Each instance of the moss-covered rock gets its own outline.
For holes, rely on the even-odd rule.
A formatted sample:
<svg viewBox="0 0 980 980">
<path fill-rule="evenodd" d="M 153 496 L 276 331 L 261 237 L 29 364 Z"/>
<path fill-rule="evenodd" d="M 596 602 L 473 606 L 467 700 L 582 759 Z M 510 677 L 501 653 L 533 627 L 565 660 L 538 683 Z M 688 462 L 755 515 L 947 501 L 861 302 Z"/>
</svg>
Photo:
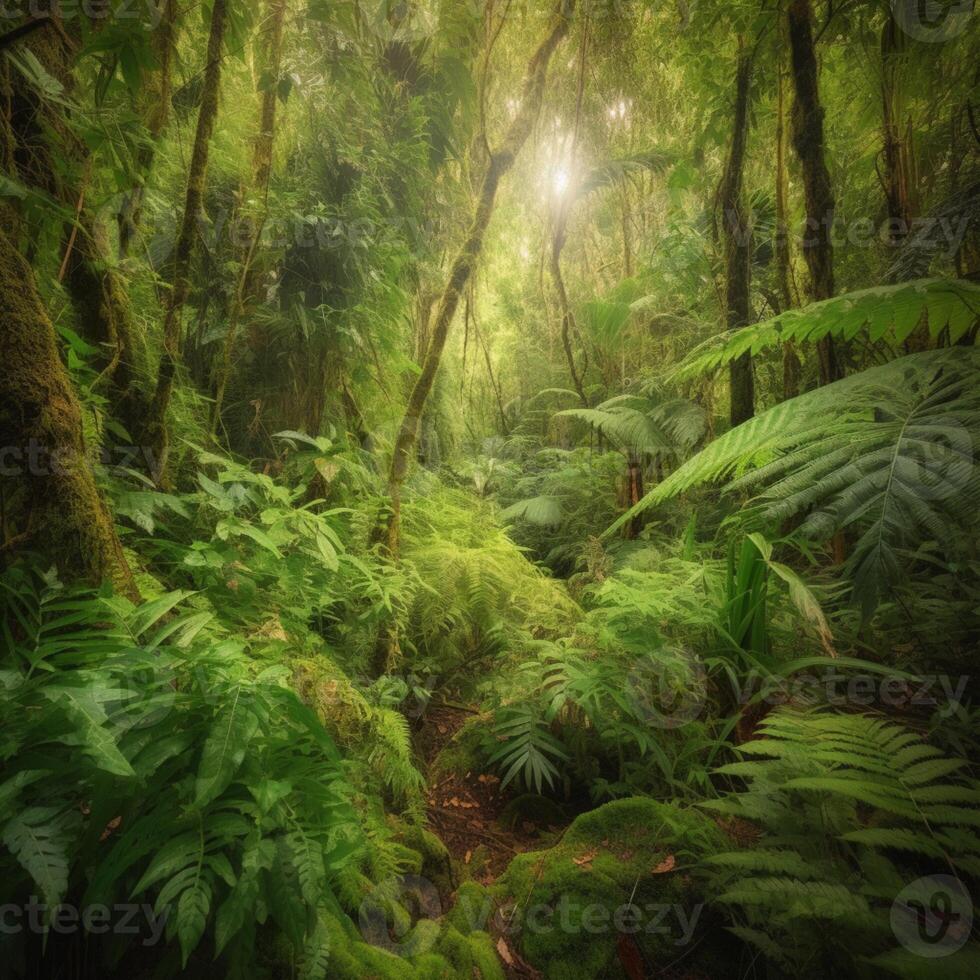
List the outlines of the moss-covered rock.
<svg viewBox="0 0 980 980">
<path fill-rule="evenodd" d="M 455 896 L 455 901 L 445 917 L 446 922 L 465 936 L 488 929 L 498 903 L 489 889 L 475 881 L 468 881 L 461 884 Z"/>
<path fill-rule="evenodd" d="M 404 822 L 399 822 L 395 839 L 397 843 L 418 857 L 412 861 L 411 871 L 434 884 L 445 905 L 448 905 L 448 899 L 454 890 L 455 884 L 450 854 L 441 840 L 433 834 L 421 827 Z"/>
<path fill-rule="evenodd" d="M 473 966 L 472 975 L 475 980 L 505 980 L 505 974 L 492 937 L 487 932 L 477 931 L 467 937 L 473 958 Z"/>
<path fill-rule="evenodd" d="M 693 940 L 705 916 L 698 884 L 690 871 L 700 858 L 724 847 L 724 836 L 704 814 L 643 798 L 619 800 L 578 817 L 554 848 L 516 856 L 499 884 L 499 895 L 523 955 L 550 980 L 588 980 L 627 976 L 621 961 L 621 946 L 643 959 L 652 971 L 676 960 Z"/>
<path fill-rule="evenodd" d="M 430 766 L 430 781 L 436 782 L 451 774 L 463 775 L 471 771 L 483 772 L 486 760 L 488 743 L 487 718 L 483 716 L 474 716 L 468 720 L 438 754 Z"/>
</svg>

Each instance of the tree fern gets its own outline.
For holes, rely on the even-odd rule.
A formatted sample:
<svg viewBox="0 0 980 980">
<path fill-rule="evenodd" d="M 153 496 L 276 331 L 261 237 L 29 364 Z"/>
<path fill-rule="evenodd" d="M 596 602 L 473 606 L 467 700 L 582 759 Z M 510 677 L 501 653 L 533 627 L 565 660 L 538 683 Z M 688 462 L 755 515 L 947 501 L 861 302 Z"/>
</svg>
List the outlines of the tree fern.
<svg viewBox="0 0 980 980">
<path fill-rule="evenodd" d="M 767 717 L 758 738 L 739 747 L 745 760 L 720 767 L 717 774 L 745 782 L 745 788 L 728 798 L 703 804 L 711 809 L 759 824 L 764 834 L 758 846 L 707 858 L 708 864 L 719 869 L 720 899 L 742 920 L 734 931 L 776 960 L 791 960 L 799 970 L 806 961 L 830 963 L 835 956 L 854 957 L 856 949 L 869 956 L 888 958 L 894 938 L 888 925 L 887 909 L 907 883 L 929 872 L 970 878 L 980 871 L 977 809 L 980 804 L 980 787 L 963 777 L 964 761 L 946 758 L 916 734 L 883 719 L 860 715 L 804 714 L 783 710 Z M 814 920 L 835 920 L 840 930 L 829 945 L 814 932 Z M 951 965 L 977 956 L 977 950 L 969 947 L 951 958 Z"/>
<path fill-rule="evenodd" d="M 973 348 L 917 354 L 862 373 L 780 405 L 724 435 L 667 478 L 609 530 L 608 534 L 637 514 L 703 482 L 728 479 L 731 492 L 756 492 L 747 516 L 774 526 L 797 514 L 806 514 L 799 534 L 821 542 L 843 527 L 858 534 L 848 565 L 857 597 L 868 612 L 902 575 L 907 556 L 926 541 L 935 540 L 948 547 L 954 545 L 974 513 L 980 494 L 980 479 L 974 457 L 975 436 L 980 430 L 980 392 L 974 382 L 980 356 Z"/>
</svg>

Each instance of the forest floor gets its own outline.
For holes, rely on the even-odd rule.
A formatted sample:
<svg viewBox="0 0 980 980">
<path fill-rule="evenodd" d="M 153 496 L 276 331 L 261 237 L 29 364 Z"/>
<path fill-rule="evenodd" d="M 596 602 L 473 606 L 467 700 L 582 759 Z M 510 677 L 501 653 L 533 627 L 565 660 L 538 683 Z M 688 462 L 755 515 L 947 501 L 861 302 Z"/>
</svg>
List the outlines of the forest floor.
<svg viewBox="0 0 980 980">
<path fill-rule="evenodd" d="M 474 770 L 463 773 L 439 771 L 436 765 L 439 754 L 450 745 L 463 726 L 479 712 L 478 707 L 455 703 L 437 702 L 429 705 L 415 732 L 416 747 L 425 764 L 428 779 L 427 802 L 428 827 L 446 846 L 457 868 L 466 867 L 465 877 L 485 886 L 492 886 L 517 854 L 550 847 L 577 814 L 571 812 L 557 823 L 537 822 L 520 815 L 518 797 L 508 789 L 501 789 L 499 776 Z M 497 950 L 509 980 L 538 980 L 543 975 L 522 959 L 504 933 L 491 922 L 488 927 L 497 940 Z M 624 934 L 618 946 L 619 959 L 627 975 L 641 977 L 649 975 L 641 964 L 639 948 Z M 719 819 L 718 825 L 738 846 L 747 846 L 755 840 L 758 831 L 741 819 Z M 664 980 L 708 980 L 704 973 L 678 962 L 662 967 L 656 975 Z"/>
<path fill-rule="evenodd" d="M 506 806 L 514 797 L 506 790 L 501 790 L 499 776 L 482 772 L 470 771 L 465 773 L 438 774 L 430 779 L 427 800 L 430 826 L 443 841 L 454 859 L 462 865 L 473 866 L 472 878 L 484 885 L 492 884 L 507 867 L 514 855 L 543 846 L 540 836 L 541 830 L 559 830 L 558 826 L 543 828 L 528 820 L 508 821 L 505 817 Z M 442 704 L 429 707 L 418 732 L 418 743 L 430 777 L 435 760 L 477 709 Z"/>
<path fill-rule="evenodd" d="M 469 879 L 490 887 L 505 870 L 515 855 L 547 846 L 541 832 L 552 834 L 564 828 L 552 825 L 543 827 L 529 820 L 512 820 L 506 811 L 514 796 L 509 791 L 501 788 L 501 779 L 495 775 L 476 771 L 433 774 L 434 765 L 441 751 L 447 747 L 466 722 L 478 712 L 478 708 L 443 704 L 429 706 L 416 733 L 416 742 L 428 774 L 427 809 L 429 829 L 440 838 L 450 853 L 455 866 L 469 868 Z M 504 935 L 496 934 L 497 951 L 509 980 L 536 980 L 542 975 L 522 959 Z"/>
</svg>

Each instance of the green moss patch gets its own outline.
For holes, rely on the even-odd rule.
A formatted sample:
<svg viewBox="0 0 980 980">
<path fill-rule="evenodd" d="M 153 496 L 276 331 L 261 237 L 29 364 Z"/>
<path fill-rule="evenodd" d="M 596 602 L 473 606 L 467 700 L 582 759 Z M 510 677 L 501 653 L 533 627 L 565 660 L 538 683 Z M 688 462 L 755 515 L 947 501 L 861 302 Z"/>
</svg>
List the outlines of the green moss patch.
<svg viewBox="0 0 980 980">
<path fill-rule="evenodd" d="M 717 827 L 701 813 L 643 798 L 620 800 L 578 817 L 554 848 L 516 856 L 498 885 L 503 917 L 523 957 L 553 980 L 593 980 L 608 977 L 626 977 L 623 958 L 638 957 L 654 972 L 681 958 L 701 934 L 707 915 L 693 869 L 702 857 L 723 848 L 725 841 Z"/>
</svg>

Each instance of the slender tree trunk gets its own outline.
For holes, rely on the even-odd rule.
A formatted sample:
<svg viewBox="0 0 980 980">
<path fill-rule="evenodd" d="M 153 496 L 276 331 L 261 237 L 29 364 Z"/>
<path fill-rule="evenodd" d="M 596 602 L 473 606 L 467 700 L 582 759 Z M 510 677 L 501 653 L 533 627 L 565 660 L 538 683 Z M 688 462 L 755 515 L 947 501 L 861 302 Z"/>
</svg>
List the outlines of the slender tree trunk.
<svg viewBox="0 0 980 980">
<path fill-rule="evenodd" d="M 561 323 L 561 341 L 573 386 L 583 406 L 589 408 L 589 402 L 584 386 L 583 376 L 576 365 L 572 339 L 574 331 L 574 317 L 568 297 L 561 266 L 561 256 L 566 239 L 567 209 L 563 203 L 560 211 L 550 253 L 549 267 L 558 300 Z"/>
<path fill-rule="evenodd" d="M 529 137 L 540 110 L 551 57 L 567 34 L 574 4 L 573 0 L 560 0 L 547 35 L 532 56 L 526 71 L 519 108 L 499 147 L 491 152 L 467 236 L 452 265 L 439 302 L 422 370 L 411 393 L 405 415 L 396 439 L 389 475 L 390 512 L 375 531 L 375 540 L 384 543 L 391 558 L 398 559 L 400 547 L 400 527 L 402 490 L 417 445 L 419 426 L 438 371 L 451 326 L 462 295 L 476 266 L 494 207 L 501 180 L 513 167 L 519 153 Z M 373 668 L 378 675 L 385 673 L 398 639 L 389 633 L 388 642 L 379 641 Z"/>
<path fill-rule="evenodd" d="M 813 37 L 813 18 L 811 0 L 790 0 L 788 8 L 788 26 L 795 97 L 793 112 L 793 143 L 802 167 L 807 220 L 807 228 L 804 240 L 804 257 L 810 272 L 812 300 L 819 301 L 830 299 L 835 293 L 832 230 L 835 211 L 835 202 L 829 172 L 825 162 L 824 111 L 820 102 L 816 53 Z M 817 343 L 821 384 L 827 384 L 839 379 L 842 375 L 832 337 L 828 336 Z"/>
<path fill-rule="evenodd" d="M 265 34 L 261 64 L 261 74 L 267 84 L 261 94 L 259 112 L 259 130 L 256 137 L 252 163 L 251 185 L 263 199 L 262 213 L 250 219 L 249 245 L 243 257 L 240 277 L 229 315 L 229 323 L 220 364 L 217 372 L 215 401 L 212 414 L 212 432 L 216 431 L 220 420 L 224 397 L 231 370 L 231 363 L 240 323 L 248 305 L 255 300 L 260 286 L 260 279 L 255 273 L 255 258 L 265 225 L 268 211 L 268 197 L 273 158 L 278 98 L 278 83 L 281 67 L 286 0 L 267 0 L 267 15 L 262 29 Z"/>
<path fill-rule="evenodd" d="M 628 181 L 623 180 L 621 190 L 622 203 L 621 222 L 623 241 L 623 265 L 625 278 L 631 278 L 633 274 L 633 254 L 631 230 L 631 213 Z"/>
<path fill-rule="evenodd" d="M 566 192 L 557 201 L 554 229 L 549 256 L 549 269 L 559 304 L 561 342 L 573 385 L 583 406 L 589 408 L 589 403 L 584 384 L 584 371 L 579 371 L 576 365 L 572 339 L 575 329 L 574 317 L 569 300 L 562 270 L 561 259 L 567 240 L 567 230 L 572 202 L 570 195 Z M 579 58 L 579 74 L 576 105 L 576 112 L 570 156 L 571 168 L 575 168 L 585 84 L 589 29 L 587 17 L 582 29 L 582 39 Z"/>
<path fill-rule="evenodd" d="M 889 225 L 888 229 L 890 245 L 899 246 L 908 235 L 914 215 L 911 190 L 911 178 L 908 146 L 902 135 L 901 99 L 902 56 L 904 48 L 904 36 L 893 17 L 887 17 L 881 38 L 882 80 L 882 114 L 884 172 L 881 177 L 885 195 Z"/>
<path fill-rule="evenodd" d="M 793 274 L 790 230 L 789 225 L 789 191 L 787 161 L 788 141 L 787 137 L 785 96 L 786 88 L 785 56 L 783 44 L 780 44 L 777 71 L 776 173 L 775 202 L 776 235 L 775 256 L 780 302 L 780 313 L 799 306 L 799 299 Z M 783 401 L 797 397 L 800 392 L 801 364 L 794 341 L 786 341 L 783 350 Z M 780 16 L 780 36 L 785 41 L 785 19 Z"/>
<path fill-rule="evenodd" d="M 477 340 L 482 349 L 489 379 L 496 401 L 503 435 L 506 437 L 510 435 L 501 387 L 499 381 L 494 372 L 489 347 L 482 332 L 474 311 L 472 321 Z M 471 304 L 471 308 L 475 310 L 475 304 Z"/>
<path fill-rule="evenodd" d="M 161 0 L 158 9 L 161 18 L 153 39 L 153 48 L 157 63 L 157 70 L 149 81 L 143 109 L 149 142 L 138 150 L 136 164 L 138 181 L 126 197 L 118 217 L 120 258 L 127 257 L 141 224 L 146 182 L 152 171 L 159 142 L 169 122 L 173 91 L 172 82 L 173 55 L 175 44 L 177 9 L 177 0 Z"/>
<path fill-rule="evenodd" d="M 753 66 L 751 52 L 741 50 L 736 73 L 736 93 L 732 142 L 721 184 L 719 198 L 723 213 L 723 240 L 725 249 L 727 326 L 730 332 L 748 326 L 751 319 L 750 297 L 752 232 L 743 194 L 743 177 L 749 126 L 749 99 Z M 730 364 L 731 424 L 733 428 L 752 418 L 754 414 L 754 382 L 751 355 L 746 353 Z"/>
<path fill-rule="evenodd" d="M 0 393 L 0 438 L 8 456 L 16 448 L 15 469 L 11 482 L 18 485 L 29 513 L 23 542 L 56 559 L 62 575 L 97 582 L 111 578 L 119 592 L 138 602 L 139 595 L 107 507 L 97 486 L 84 442 L 81 408 L 59 355 L 54 328 L 39 295 L 32 269 L 0 226 Z"/>
<path fill-rule="evenodd" d="M 153 455 L 159 484 L 169 484 L 168 465 L 169 446 L 168 413 L 180 357 L 182 313 L 190 292 L 190 269 L 196 237 L 197 221 L 203 206 L 210 146 L 218 111 L 222 65 L 222 50 L 227 21 L 228 0 L 214 0 L 212 11 L 201 104 L 199 111 L 193 151 L 188 175 L 183 216 L 175 251 L 172 289 L 166 309 L 163 333 L 163 350 L 158 373 L 156 389 L 143 432 L 144 448 Z"/>
</svg>

